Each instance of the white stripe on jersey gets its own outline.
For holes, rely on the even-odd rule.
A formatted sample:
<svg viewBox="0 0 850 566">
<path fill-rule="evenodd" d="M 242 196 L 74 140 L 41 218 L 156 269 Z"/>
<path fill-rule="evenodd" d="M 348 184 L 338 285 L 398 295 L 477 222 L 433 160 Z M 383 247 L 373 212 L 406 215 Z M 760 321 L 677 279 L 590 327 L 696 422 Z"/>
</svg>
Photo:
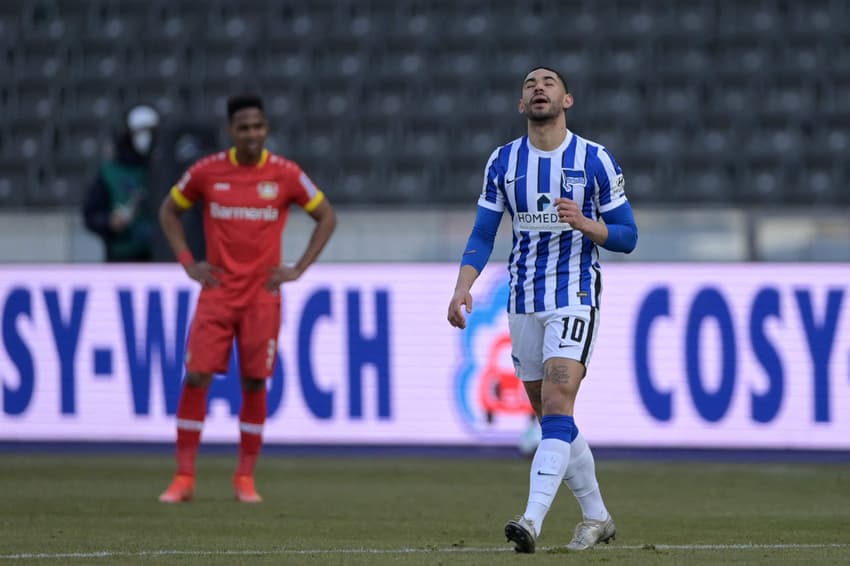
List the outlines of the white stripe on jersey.
<svg viewBox="0 0 850 566">
<path fill-rule="evenodd" d="M 554 203 L 555 198 L 562 196 L 576 200 L 587 217 L 598 220 L 601 213 L 615 208 L 626 202 L 622 172 L 613 157 L 603 146 L 568 132 L 563 143 L 553 151 L 543 151 L 533 147 L 525 136 L 498 148 L 492 153 L 485 169 L 483 189 L 478 204 L 493 211 L 502 212 L 507 209 L 513 220 L 513 247 L 509 260 L 510 285 L 509 312 L 517 313 L 538 312 L 573 305 L 588 305 L 598 307 L 601 285 L 597 246 L 581 233 L 558 221 Z"/>
<path fill-rule="evenodd" d="M 309 177 L 302 171 L 299 177 L 300 183 L 307 193 L 311 199 L 315 197 L 318 192 L 318 189 Z"/>
</svg>

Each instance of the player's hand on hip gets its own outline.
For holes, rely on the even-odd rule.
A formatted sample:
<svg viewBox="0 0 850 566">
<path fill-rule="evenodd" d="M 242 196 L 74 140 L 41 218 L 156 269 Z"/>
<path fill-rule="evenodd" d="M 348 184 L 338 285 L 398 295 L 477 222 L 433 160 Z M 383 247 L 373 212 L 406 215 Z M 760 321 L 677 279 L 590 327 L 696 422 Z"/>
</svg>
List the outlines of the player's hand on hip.
<svg viewBox="0 0 850 566">
<path fill-rule="evenodd" d="M 466 319 L 463 311 L 465 306 L 466 313 L 472 313 L 472 297 L 470 291 L 456 290 L 449 304 L 447 320 L 453 326 L 462 329 L 466 328 Z"/>
<path fill-rule="evenodd" d="M 279 290 L 280 285 L 284 283 L 296 280 L 301 276 L 302 271 L 293 266 L 281 265 L 270 270 L 269 278 L 266 283 L 266 288 L 270 291 L 275 291 Z"/>
<path fill-rule="evenodd" d="M 184 267 L 186 272 L 190 278 L 200 283 L 205 287 L 218 287 L 220 283 L 215 274 L 221 271 L 221 269 L 211 265 L 205 261 L 197 262 Z"/>
<path fill-rule="evenodd" d="M 571 225 L 573 229 L 582 230 L 582 227 L 587 220 L 576 201 L 566 198 L 561 197 L 555 199 L 554 204 L 558 212 L 560 222 L 565 222 Z"/>
</svg>

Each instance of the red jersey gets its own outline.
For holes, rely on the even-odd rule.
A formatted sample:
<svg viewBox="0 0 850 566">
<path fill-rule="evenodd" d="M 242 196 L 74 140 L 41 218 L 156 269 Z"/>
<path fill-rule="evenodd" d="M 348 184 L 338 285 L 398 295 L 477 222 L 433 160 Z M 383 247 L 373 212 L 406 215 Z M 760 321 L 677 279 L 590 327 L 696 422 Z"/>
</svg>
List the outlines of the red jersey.
<svg viewBox="0 0 850 566">
<path fill-rule="evenodd" d="M 222 294 L 222 299 L 233 305 L 243 305 L 269 294 L 261 292 L 273 268 L 281 264 L 282 235 L 290 204 L 295 203 L 309 212 L 321 203 L 323 195 L 296 163 L 263 150 L 259 163 L 252 165 L 242 165 L 237 162 L 235 148 L 204 158 L 193 164 L 171 191 L 172 198 L 182 208 L 188 208 L 201 199 L 204 204 L 204 229 L 208 263 L 223 270 L 215 275 L 221 282 L 220 288 L 206 288 L 203 292 L 209 294 Z"/>
</svg>

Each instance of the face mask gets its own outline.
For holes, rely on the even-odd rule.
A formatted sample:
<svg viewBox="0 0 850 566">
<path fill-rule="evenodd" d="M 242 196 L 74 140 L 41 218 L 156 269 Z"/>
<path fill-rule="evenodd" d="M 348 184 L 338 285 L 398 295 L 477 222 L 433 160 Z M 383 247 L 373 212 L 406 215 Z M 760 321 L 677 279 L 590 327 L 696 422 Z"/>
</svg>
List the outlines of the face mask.
<svg viewBox="0 0 850 566">
<path fill-rule="evenodd" d="M 132 133 L 132 144 L 137 153 L 144 156 L 148 154 L 151 148 L 153 137 L 152 131 L 148 130 L 141 130 Z"/>
<path fill-rule="evenodd" d="M 127 127 L 131 134 L 131 141 L 134 148 L 138 154 L 145 156 L 150 152 L 153 140 L 153 131 L 159 124 L 159 115 L 152 107 L 145 105 L 139 105 L 130 110 L 127 116 Z"/>
</svg>

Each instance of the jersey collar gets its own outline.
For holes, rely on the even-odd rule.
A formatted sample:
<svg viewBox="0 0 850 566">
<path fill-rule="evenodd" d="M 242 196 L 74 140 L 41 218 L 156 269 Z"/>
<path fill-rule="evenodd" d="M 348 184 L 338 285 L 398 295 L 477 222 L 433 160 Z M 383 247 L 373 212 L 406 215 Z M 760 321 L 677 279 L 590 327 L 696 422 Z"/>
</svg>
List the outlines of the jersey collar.
<svg viewBox="0 0 850 566">
<path fill-rule="evenodd" d="M 546 157 L 553 157 L 558 155 L 564 151 L 568 147 L 572 140 L 574 134 L 567 128 L 565 137 L 561 144 L 553 150 L 549 151 L 545 151 L 536 147 L 531 143 L 530 138 L 526 135 L 527 144 L 529 148 L 539 155 Z"/>
<path fill-rule="evenodd" d="M 260 160 L 256 165 L 257 168 L 261 168 L 267 163 L 269 156 L 269 152 L 265 147 L 262 151 Z M 236 166 L 240 166 L 236 156 L 236 147 L 231 147 L 228 152 L 228 157 L 231 164 Z"/>
</svg>

